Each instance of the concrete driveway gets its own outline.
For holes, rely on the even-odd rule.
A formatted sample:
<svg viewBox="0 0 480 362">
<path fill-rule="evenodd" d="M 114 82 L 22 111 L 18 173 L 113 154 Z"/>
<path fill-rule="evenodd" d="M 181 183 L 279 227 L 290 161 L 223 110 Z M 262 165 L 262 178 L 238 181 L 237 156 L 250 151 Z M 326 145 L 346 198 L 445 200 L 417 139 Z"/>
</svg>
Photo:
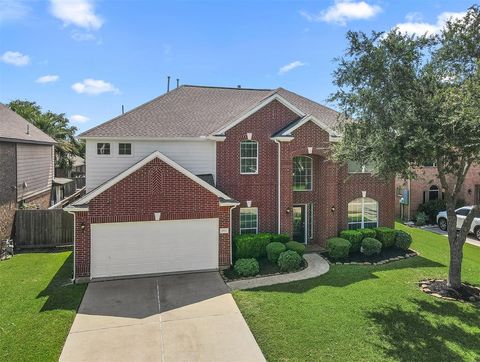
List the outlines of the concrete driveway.
<svg viewBox="0 0 480 362">
<path fill-rule="evenodd" d="M 88 287 L 60 357 L 60 361 L 239 361 L 261 361 L 265 360 L 256 342 L 225 284 L 218 273 L 211 272 L 98 282 L 90 283 Z"/>
<path fill-rule="evenodd" d="M 443 235 L 446 237 L 448 237 L 448 233 L 445 231 L 443 231 L 436 225 L 432 226 L 428 226 L 422 227 L 423 229 L 431 231 L 438 234 Z M 480 241 L 475 238 L 473 234 L 468 234 L 466 241 L 466 243 L 467 243 L 480 247 Z"/>
</svg>

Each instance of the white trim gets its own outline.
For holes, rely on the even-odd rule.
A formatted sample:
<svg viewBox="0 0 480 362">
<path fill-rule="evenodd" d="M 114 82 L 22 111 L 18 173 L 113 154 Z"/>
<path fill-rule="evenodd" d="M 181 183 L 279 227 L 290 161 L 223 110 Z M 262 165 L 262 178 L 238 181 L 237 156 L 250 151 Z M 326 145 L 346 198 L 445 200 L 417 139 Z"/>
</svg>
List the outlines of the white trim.
<svg viewBox="0 0 480 362">
<path fill-rule="evenodd" d="M 121 157 L 122 158 L 126 158 L 133 157 L 134 155 L 134 143 L 132 142 L 123 141 L 121 142 L 117 142 L 116 145 L 116 152 L 115 156 Z M 130 149 L 131 153 L 129 154 L 120 154 L 120 144 L 130 144 Z"/>
<path fill-rule="evenodd" d="M 239 151 L 240 158 L 239 162 L 240 168 L 240 174 L 243 175 L 258 175 L 259 171 L 259 142 L 255 140 L 243 140 L 241 141 L 240 142 L 240 153 Z M 256 171 L 254 172 L 242 172 L 242 144 L 247 142 L 250 143 L 256 142 L 255 143 L 257 147 L 256 158 Z M 255 157 L 243 157 L 245 159 L 252 159 Z"/>
<path fill-rule="evenodd" d="M 102 142 L 113 141 L 131 141 L 129 142 L 138 141 L 204 141 L 215 140 L 222 141 L 226 138 L 222 136 L 212 135 L 207 136 L 187 137 L 148 137 L 126 136 L 107 136 L 103 137 L 95 136 L 90 137 L 88 136 L 80 136 L 77 138 L 85 140 Z"/>
<path fill-rule="evenodd" d="M 157 158 L 164 162 L 200 185 L 215 195 L 226 200 L 231 200 L 231 198 L 195 175 L 172 160 L 160 152 L 156 151 L 138 162 L 118 175 L 101 185 L 75 202 L 72 206 L 85 204 L 126 177 L 138 170 L 151 161 Z"/>
<path fill-rule="evenodd" d="M 289 142 L 293 140 L 295 138 L 292 136 L 274 136 L 276 137 L 271 137 L 270 139 L 276 142 Z"/>
<path fill-rule="evenodd" d="M 96 142 L 95 145 L 95 153 L 97 157 L 103 157 L 101 158 L 107 157 L 111 157 L 113 156 L 115 151 L 113 145 L 114 145 L 112 142 L 103 140 L 105 141 L 101 142 Z M 107 154 L 98 153 L 98 145 L 101 144 L 108 144 L 109 146 L 109 153 Z"/>
<path fill-rule="evenodd" d="M 308 217 L 310 217 L 311 221 L 311 223 L 309 223 L 309 233 L 311 234 L 309 238 L 311 241 L 314 237 L 314 221 L 315 217 L 314 210 L 314 203 L 312 202 L 308 204 Z"/>
<path fill-rule="evenodd" d="M 248 110 L 242 113 L 241 115 L 228 125 L 220 129 L 211 135 L 222 135 L 229 130 L 253 114 L 273 101 L 276 100 L 278 101 L 288 108 L 293 112 L 302 117 L 305 116 L 305 113 L 278 94 L 276 92 Z"/>
<path fill-rule="evenodd" d="M 301 155 L 297 155 L 299 156 L 295 156 L 292 158 L 292 162 L 295 158 L 303 157 L 308 158 L 311 160 L 311 173 L 310 178 L 311 176 L 311 183 L 310 181 L 311 186 L 310 189 L 299 190 L 295 190 L 294 187 L 295 186 L 293 182 L 292 183 L 292 191 L 295 192 L 309 192 L 313 191 L 314 187 L 313 182 L 314 184 L 314 160 L 311 156 Z M 295 176 L 294 172 L 293 173 L 293 179 Z M 293 170 L 293 166 L 291 171 L 295 171 Z"/>
<path fill-rule="evenodd" d="M 324 123 L 319 120 L 312 115 L 306 115 L 296 124 L 292 127 L 291 128 L 287 128 L 284 132 L 282 132 L 281 136 L 291 136 L 293 131 L 294 131 L 309 121 L 311 121 L 321 128 L 322 129 L 329 133 L 330 138 L 331 136 L 335 137 L 336 135 L 334 131 Z"/>
<path fill-rule="evenodd" d="M 259 220 L 258 207 L 241 207 L 239 210 L 239 224 L 240 234 L 242 234 L 241 220 L 241 216 L 242 210 L 256 210 L 255 217 L 256 215 L 256 223 L 255 234 L 258 234 L 259 224 Z M 252 228 L 243 228 L 246 230 L 250 230 L 254 228 Z"/>
</svg>

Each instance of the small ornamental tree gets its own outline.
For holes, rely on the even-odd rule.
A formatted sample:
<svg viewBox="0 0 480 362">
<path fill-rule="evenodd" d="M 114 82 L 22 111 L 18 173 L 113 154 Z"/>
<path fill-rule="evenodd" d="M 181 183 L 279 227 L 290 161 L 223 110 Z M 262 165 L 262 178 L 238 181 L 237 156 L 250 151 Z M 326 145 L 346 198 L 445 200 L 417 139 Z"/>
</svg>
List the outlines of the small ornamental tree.
<svg viewBox="0 0 480 362">
<path fill-rule="evenodd" d="M 464 244 L 473 219 L 480 215 L 480 205 L 474 206 L 457 235 L 455 207 L 467 173 L 473 162 L 480 162 L 480 7 L 472 6 L 463 18 L 449 20 L 439 34 L 428 36 L 418 36 L 403 34 L 396 29 L 386 33 L 374 33 L 370 35 L 360 32 L 348 32 L 349 46 L 344 56 L 338 59 L 338 67 L 334 73 L 334 84 L 339 88 L 329 99 L 337 104 L 344 113 L 341 129 L 343 136 L 334 149 L 333 158 L 341 162 L 354 161 L 372 165 L 377 175 L 387 178 L 398 176 L 414 178 L 414 169 L 435 160 L 438 170 L 438 174 L 445 197 L 448 221 L 448 236 L 450 247 L 449 286 L 458 289 L 461 285 L 461 269 Z"/>
</svg>

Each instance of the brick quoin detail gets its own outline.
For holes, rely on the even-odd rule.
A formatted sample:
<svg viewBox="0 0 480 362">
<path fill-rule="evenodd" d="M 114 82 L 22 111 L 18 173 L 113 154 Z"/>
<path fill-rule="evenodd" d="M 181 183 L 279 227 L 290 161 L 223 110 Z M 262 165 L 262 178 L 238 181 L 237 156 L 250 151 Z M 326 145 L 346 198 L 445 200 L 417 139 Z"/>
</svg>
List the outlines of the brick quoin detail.
<svg viewBox="0 0 480 362">
<path fill-rule="evenodd" d="M 194 181 L 157 158 L 151 161 L 141 168 L 100 194 L 89 202 L 89 212 L 77 212 L 75 225 L 76 239 L 75 251 L 76 259 L 76 277 L 88 277 L 90 273 L 90 224 L 95 223 L 129 222 L 142 221 L 155 221 L 154 212 L 161 212 L 161 220 L 219 218 L 219 228 L 229 228 L 230 207 L 219 206 L 218 197 Z M 219 234 L 219 266 L 228 266 L 230 262 L 230 234 Z M 162 192 L 156 193 L 151 192 L 152 188 L 157 190 L 161 188 Z M 157 184 L 162 183 L 160 188 Z"/>
<path fill-rule="evenodd" d="M 342 230 L 347 228 L 347 203 L 362 196 L 362 191 L 366 191 L 368 196 L 379 202 L 379 224 L 385 226 L 393 226 L 394 222 L 395 193 L 394 180 L 383 180 L 367 174 L 348 174 L 347 168 L 328 160 L 330 144 L 328 133 L 310 121 L 293 132 L 295 138 L 290 142 L 282 142 L 280 154 L 281 159 L 280 184 L 281 191 L 280 214 L 280 232 L 292 234 L 293 221 L 291 212 L 287 214 L 287 209 L 291 209 L 294 204 L 314 203 L 314 227 L 313 238 L 309 242 L 324 246 L 327 238 L 336 235 Z M 259 207 L 259 232 L 278 232 L 277 177 L 278 145 L 269 137 L 300 117 L 279 102 L 274 101 L 226 132 L 226 140 L 217 144 L 217 187 L 241 203 L 241 207 L 234 209 L 232 222 L 233 234 L 239 233 L 239 208 L 246 206 L 246 200 L 252 201 L 252 207 Z M 312 157 L 314 174 L 312 191 L 294 192 L 292 188 L 293 157 L 303 155 Z M 252 133 L 252 140 L 259 142 L 259 173 L 255 175 L 240 175 L 240 141 L 247 139 L 247 133 Z M 313 153 L 308 155 L 308 147 L 313 147 Z M 333 206 L 335 211 L 330 211 Z"/>
</svg>

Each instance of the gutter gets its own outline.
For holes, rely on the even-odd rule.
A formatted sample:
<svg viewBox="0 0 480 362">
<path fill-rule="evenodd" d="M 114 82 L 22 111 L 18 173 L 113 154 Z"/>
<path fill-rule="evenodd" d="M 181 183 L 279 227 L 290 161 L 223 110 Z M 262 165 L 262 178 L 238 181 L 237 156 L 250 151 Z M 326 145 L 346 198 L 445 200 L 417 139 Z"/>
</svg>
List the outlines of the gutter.
<svg viewBox="0 0 480 362">
<path fill-rule="evenodd" d="M 280 234 L 281 224 L 281 194 L 280 190 L 281 184 L 280 172 L 281 166 L 281 157 L 280 153 L 281 149 L 281 144 L 279 140 L 274 139 L 274 142 L 278 145 L 277 160 L 277 230 L 278 234 Z"/>
</svg>

